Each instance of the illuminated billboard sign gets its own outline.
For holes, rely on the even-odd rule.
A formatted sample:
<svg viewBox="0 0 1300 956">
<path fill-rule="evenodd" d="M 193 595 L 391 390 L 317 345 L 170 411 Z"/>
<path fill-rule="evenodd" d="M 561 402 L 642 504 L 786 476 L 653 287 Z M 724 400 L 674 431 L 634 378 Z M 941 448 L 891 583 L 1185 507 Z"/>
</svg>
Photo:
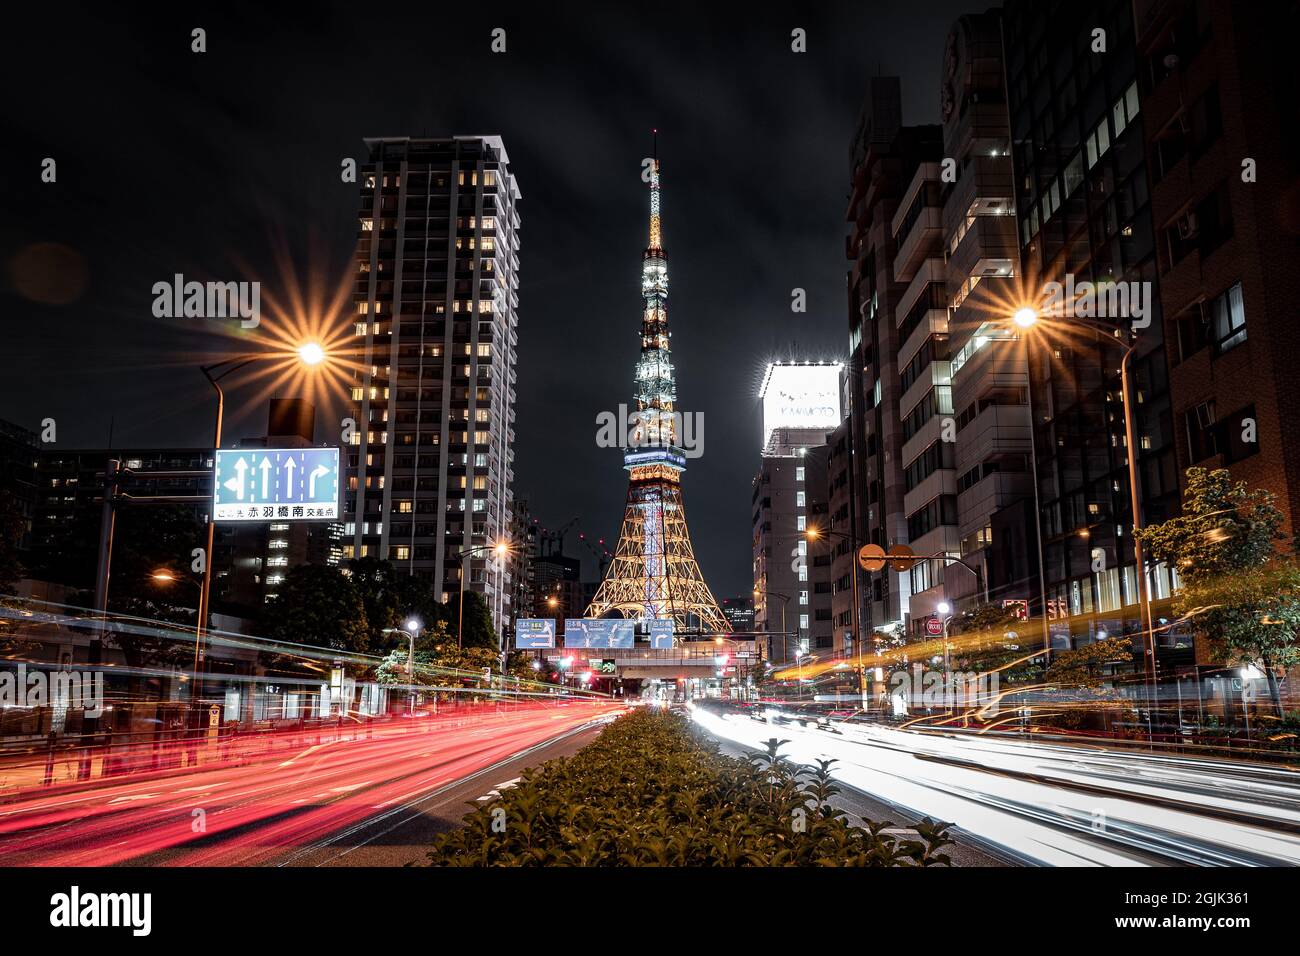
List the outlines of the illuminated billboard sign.
<svg viewBox="0 0 1300 956">
<path fill-rule="evenodd" d="M 556 623 L 554 619 L 517 619 L 516 624 L 515 643 L 516 649 L 549 649 L 555 647 Z"/>
<path fill-rule="evenodd" d="M 632 649 L 635 645 L 635 631 L 636 621 L 631 619 L 569 619 L 565 618 L 565 648 L 623 648 Z"/>
<path fill-rule="evenodd" d="M 230 522 L 317 520 L 337 520 L 339 516 L 339 450 L 335 448 L 267 449 L 216 449 L 214 465 L 214 520 Z"/>
<path fill-rule="evenodd" d="M 766 446 L 774 430 L 780 428 L 821 429 L 832 430 L 841 424 L 840 364 L 774 364 L 768 366 L 760 391 L 763 407 L 763 445 Z"/>
<path fill-rule="evenodd" d="M 673 619 L 651 619 L 648 624 L 651 647 L 655 649 L 671 649 L 674 645 L 673 637 L 674 623 Z"/>
</svg>

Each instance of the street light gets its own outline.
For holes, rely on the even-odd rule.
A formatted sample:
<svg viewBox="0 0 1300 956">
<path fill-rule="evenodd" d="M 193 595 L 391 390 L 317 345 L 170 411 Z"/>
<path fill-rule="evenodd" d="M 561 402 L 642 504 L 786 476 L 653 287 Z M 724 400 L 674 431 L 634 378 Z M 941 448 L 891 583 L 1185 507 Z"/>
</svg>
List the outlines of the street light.
<svg viewBox="0 0 1300 956">
<path fill-rule="evenodd" d="M 504 541 L 499 541 L 494 544 L 489 544 L 472 547 L 460 552 L 461 567 L 460 596 L 458 611 L 458 617 L 457 638 L 458 648 L 462 647 L 463 611 L 467 575 L 466 566 L 466 561 L 475 554 L 491 550 L 498 557 L 502 557 L 511 551 L 508 543 Z"/>
<path fill-rule="evenodd" d="M 423 625 L 417 618 L 413 617 L 404 622 L 404 628 L 384 628 L 382 634 L 397 633 L 408 637 L 408 659 L 407 666 L 408 682 L 412 687 L 410 694 L 410 706 L 411 714 L 414 715 L 415 694 L 414 687 L 414 648 L 416 637 Z"/>
<path fill-rule="evenodd" d="M 1141 507 L 1135 422 L 1130 382 L 1132 361 L 1138 343 L 1135 336 L 1126 344 L 1115 337 L 1118 328 L 1075 316 L 1073 321 L 1101 335 L 1124 350 L 1120 368 L 1122 404 L 1124 416 L 1127 466 L 1135 559 L 1141 622 L 1146 634 L 1144 659 L 1150 694 L 1155 692 L 1156 672 L 1155 639 L 1143 546 L 1137 533 L 1141 528 Z M 1039 501 L 1035 432 L 1032 407 L 1032 382 L 1027 390 L 1030 399 L 1031 451 L 1035 504 L 1035 525 L 1038 530 L 1040 585 L 1043 607 L 1044 651 L 1050 656 L 1050 633 L 1047 623 L 1047 599 Z M 1021 307 L 1012 316 L 1012 323 L 1027 331 L 1039 325 L 1043 317 L 1032 307 Z M 1023 337 L 1027 376 L 1030 368 L 1027 336 Z M 1148 700 L 1148 717 L 1155 700 Z"/>
<path fill-rule="evenodd" d="M 183 581 L 199 591 L 200 603 L 202 599 L 202 584 L 190 578 L 178 577 L 174 572 L 167 568 L 161 568 L 154 571 L 150 576 L 155 583 L 164 587 Z M 201 635 L 202 618 L 198 617 L 196 621 L 196 645 Z M 191 694 L 195 693 L 192 685 Z"/>
<path fill-rule="evenodd" d="M 299 357 L 303 363 L 309 366 L 315 366 L 320 364 L 326 359 L 326 354 L 322 346 L 315 342 L 307 342 L 299 347 L 298 352 Z"/>
<path fill-rule="evenodd" d="M 851 620 L 851 626 L 854 651 L 860 655 L 862 651 L 860 640 L 858 583 L 858 551 L 856 539 L 852 534 L 831 530 L 822 530 L 810 525 L 806 530 L 806 536 L 809 541 L 816 541 L 821 535 L 840 538 L 849 542 L 850 546 L 850 555 L 852 562 L 852 574 L 851 578 L 853 606 Z M 865 693 L 865 678 L 860 689 Z"/>
<path fill-rule="evenodd" d="M 213 472 L 215 485 L 215 453 L 221 446 L 224 405 L 224 391 L 219 383 L 228 375 L 255 362 L 285 357 L 282 354 L 263 352 L 242 355 L 199 367 L 201 371 L 218 395 L 214 426 L 214 461 Z M 212 575 L 215 523 L 214 516 L 208 515 L 203 577 L 200 594 L 194 663 L 194 681 L 191 687 L 191 700 L 197 695 L 199 669 L 203 662 L 203 638 L 209 609 Z M 300 345 L 296 350 L 299 360 L 308 367 L 320 366 L 327 358 L 325 351 L 318 343 L 308 342 Z"/>
</svg>

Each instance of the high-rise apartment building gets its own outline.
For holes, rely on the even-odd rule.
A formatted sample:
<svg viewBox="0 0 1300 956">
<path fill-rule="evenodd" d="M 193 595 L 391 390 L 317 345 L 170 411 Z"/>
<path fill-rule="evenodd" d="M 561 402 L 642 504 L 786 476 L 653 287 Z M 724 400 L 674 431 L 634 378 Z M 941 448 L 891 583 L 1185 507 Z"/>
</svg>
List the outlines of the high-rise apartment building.
<svg viewBox="0 0 1300 956">
<path fill-rule="evenodd" d="M 951 181 L 943 185 L 942 242 L 946 268 L 946 317 L 951 359 L 951 435 L 955 440 L 955 489 L 960 557 L 967 567 L 951 562 L 942 572 L 944 598 L 955 608 L 964 609 L 984 602 L 1023 598 L 1038 564 L 1026 562 L 1022 540 L 1019 565 L 993 561 L 993 516 L 1032 496 L 1027 380 L 1023 347 L 1013 331 L 1008 306 L 1020 296 L 1013 174 L 1005 92 L 1000 14 L 992 10 L 961 17 L 950 30 L 942 62 L 941 99 L 945 162 L 950 163 Z M 1005 548 L 1016 543 L 1006 530 L 1001 541 Z"/>
<path fill-rule="evenodd" d="M 894 252 L 892 281 L 901 289 L 892 314 L 896 321 L 897 413 L 902 436 L 903 508 L 907 527 L 905 539 L 915 554 L 937 556 L 917 563 L 908 573 L 909 627 L 914 634 L 945 600 L 946 557 L 959 555 L 955 442 L 951 380 L 952 359 L 947 310 L 948 300 L 940 162 L 929 161 L 916 164 L 890 223 Z"/>
<path fill-rule="evenodd" d="M 1027 333 L 1036 473 L 1043 544 L 1046 609 L 1053 647 L 1066 648 L 1105 635 L 1130 634 L 1139 660 L 1143 641 L 1126 458 L 1135 453 L 1141 478 L 1142 519 L 1147 525 L 1169 518 L 1178 508 L 1179 486 L 1163 317 L 1156 283 L 1159 267 L 1143 129 L 1147 118 L 1142 103 L 1132 3 L 1127 0 L 1102 0 L 1090 4 L 1008 0 L 1003 11 L 1008 106 L 1015 176 L 1018 242 L 1026 286 L 1035 293 L 1043 282 L 1145 282 L 1149 324 L 1137 330 L 1132 396 L 1137 448 L 1127 449 L 1119 372 L 1129 320 L 1116 319 L 1117 337 L 1066 321 Z M 1174 582 L 1169 569 L 1156 565 L 1148 576 L 1157 618 Z M 1177 628 L 1157 628 L 1159 645 L 1170 650 L 1179 641 Z M 1039 586 L 1027 588 L 1033 614 L 1040 614 Z"/>
<path fill-rule="evenodd" d="M 1135 3 L 1138 56 L 1138 85 L 1146 147 L 1159 284 L 1170 364 L 1174 442 L 1180 471 L 1190 466 L 1229 468 L 1235 478 L 1276 493 L 1294 532 L 1300 508 L 1300 432 L 1296 428 L 1295 391 L 1285 383 L 1300 365 L 1300 343 L 1293 331 L 1295 302 L 1300 301 L 1299 219 L 1296 187 L 1300 179 L 1300 137 L 1294 108 L 1300 91 L 1290 43 L 1300 21 L 1297 6 L 1216 0 Z"/>
<path fill-rule="evenodd" d="M 896 77 L 872 77 L 850 151 L 851 192 L 846 217 L 850 225 L 845 248 L 852 265 L 848 273 L 850 440 L 856 501 L 854 538 L 861 544 L 872 543 L 886 548 L 912 540 L 907 504 L 925 512 L 931 503 L 917 501 L 924 491 L 909 495 L 904 473 L 904 446 L 909 439 L 903 405 L 904 397 L 923 408 L 922 391 L 934 402 L 934 351 L 944 330 L 933 325 L 930 308 L 920 308 L 925 330 L 908 329 L 910 339 L 920 336 L 929 344 L 925 359 L 911 356 L 926 367 L 912 371 L 900 362 L 900 349 L 905 345 L 902 324 L 910 315 L 899 307 L 905 293 L 913 306 L 928 302 L 921 293 L 933 294 L 927 274 L 917 283 L 918 264 L 905 282 L 896 277 L 899 255 L 896 234 L 908 241 L 913 227 L 906 208 L 895 228 L 902 201 L 922 164 L 939 162 L 942 144 L 938 126 L 902 127 L 900 83 Z M 899 575 L 888 569 L 860 576 L 861 626 L 864 637 L 875 630 L 905 627 L 911 594 L 909 575 Z M 928 243 L 936 242 L 937 197 L 918 186 L 915 193 L 930 227 Z M 930 387 L 912 388 L 924 374 L 930 375 Z M 955 525 L 955 515 L 949 514 L 945 523 Z"/>
<path fill-rule="evenodd" d="M 400 138 L 367 139 L 368 159 L 362 168 L 354 319 L 359 367 L 350 393 L 356 429 L 348 454 L 349 488 L 344 505 L 350 555 L 387 558 L 399 569 L 426 579 L 443 600 L 457 593 L 464 572 L 468 587 L 483 594 L 500 634 L 510 621 L 512 585 L 509 561 L 498 559 L 487 545 L 509 536 L 512 499 L 520 193 L 500 136 L 467 136 L 430 139 Z"/>
</svg>

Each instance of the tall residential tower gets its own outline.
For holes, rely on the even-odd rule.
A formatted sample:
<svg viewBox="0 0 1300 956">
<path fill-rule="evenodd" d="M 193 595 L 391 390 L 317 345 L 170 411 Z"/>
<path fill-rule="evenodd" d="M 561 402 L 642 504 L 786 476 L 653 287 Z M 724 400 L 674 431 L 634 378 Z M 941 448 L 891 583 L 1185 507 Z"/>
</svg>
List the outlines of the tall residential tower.
<svg viewBox="0 0 1300 956">
<path fill-rule="evenodd" d="M 428 579 L 443 600 L 458 593 L 463 565 L 469 588 L 483 594 L 500 634 L 511 619 L 510 566 L 485 549 L 463 560 L 463 552 L 509 536 L 512 499 L 520 193 L 500 136 L 467 136 L 435 139 L 387 138 L 367 140 L 369 159 L 362 169 L 354 320 L 359 364 L 351 394 L 355 430 L 348 456 L 347 556 L 388 558 L 398 570 Z"/>
</svg>

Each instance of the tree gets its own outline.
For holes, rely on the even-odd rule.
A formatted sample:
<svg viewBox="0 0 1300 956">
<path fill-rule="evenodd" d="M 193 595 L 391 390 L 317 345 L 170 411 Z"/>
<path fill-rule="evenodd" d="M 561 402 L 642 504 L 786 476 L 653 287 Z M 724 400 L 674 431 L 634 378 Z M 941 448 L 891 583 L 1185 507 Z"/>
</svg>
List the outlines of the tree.
<svg viewBox="0 0 1300 956">
<path fill-rule="evenodd" d="M 107 604 L 110 611 L 192 627 L 196 623 L 198 602 L 197 575 L 191 570 L 195 549 L 202 546 L 203 527 L 194 511 L 185 505 L 168 503 L 120 506 L 115 524 Z M 176 633 L 165 631 L 150 632 L 116 629 L 108 639 L 119 647 L 131 667 L 178 666 L 193 660 L 193 641 L 187 637 L 180 641 Z M 170 570 L 178 582 L 162 587 L 152 575 L 162 569 Z M 98 525 L 95 521 L 95 534 L 85 542 L 92 546 L 92 569 L 97 558 Z M 196 586 L 189 586 L 182 581 L 193 581 Z"/>
<path fill-rule="evenodd" d="M 369 646 L 369 629 L 364 601 L 350 578 L 338 568 L 320 565 L 300 565 L 289 569 L 279 588 L 278 596 L 268 603 L 264 618 L 265 632 L 274 640 L 326 648 L 343 652 L 365 652 Z"/>
<path fill-rule="evenodd" d="M 949 636 L 963 635 L 964 639 L 957 643 L 953 654 L 958 668 L 976 667 L 983 672 L 998 670 L 1003 680 L 1011 684 L 1034 683 L 1042 674 L 1040 660 L 1029 657 L 1034 639 L 1026 634 L 1030 625 L 1009 608 L 993 604 L 982 604 L 956 616 L 949 624 Z"/>
<path fill-rule="evenodd" d="M 401 635 L 383 632 L 390 628 L 404 628 L 407 621 L 413 617 L 420 621 L 423 628 L 432 628 L 440 621 L 446 621 L 447 609 L 435 599 L 431 584 L 426 580 L 398 570 L 387 560 L 366 557 L 347 561 L 346 568 L 366 607 L 370 646 L 373 651 L 382 652 L 387 649 L 403 650 L 406 646 Z"/>
<path fill-rule="evenodd" d="M 1275 504 L 1275 495 L 1263 489 L 1250 490 L 1243 482 L 1234 482 L 1228 470 L 1189 469 L 1181 516 L 1136 532 L 1152 559 L 1176 568 L 1183 582 L 1174 609 L 1185 619 L 1197 638 L 1205 642 L 1216 658 L 1226 664 L 1259 663 L 1267 676 L 1270 693 L 1280 716 L 1283 712 L 1276 670 L 1300 664 L 1300 652 L 1295 639 L 1300 623 L 1300 571 L 1294 555 L 1278 551 L 1284 517 Z"/>
<path fill-rule="evenodd" d="M 1059 651 L 1046 671 L 1045 681 L 1050 684 L 1097 689 L 1108 676 L 1100 670 L 1107 665 L 1132 662 L 1131 640 L 1126 637 L 1115 637 L 1099 640 L 1075 649 Z"/>
<path fill-rule="evenodd" d="M 482 595 L 475 591 L 467 590 L 465 594 L 465 606 L 463 620 L 463 634 L 461 643 L 464 648 L 474 647 L 490 649 L 495 653 L 499 650 L 499 639 L 494 627 L 490 610 Z M 459 593 L 447 603 L 449 628 L 454 638 L 458 621 Z"/>
<path fill-rule="evenodd" d="M 368 643 L 372 649 L 381 650 L 391 646 L 396 647 L 398 635 L 384 635 L 384 629 L 401 626 L 399 619 L 400 612 L 395 585 L 397 575 L 390 562 L 372 557 L 363 557 L 346 561 L 345 570 L 364 605 L 367 624 L 369 632 Z"/>
<path fill-rule="evenodd" d="M 1109 665 L 1131 663 L 1133 659 L 1130 639 L 1125 636 L 1098 640 L 1084 646 L 1057 652 L 1044 676 L 1045 683 L 1072 689 L 1057 711 L 1048 709 L 1044 723 L 1066 729 L 1081 729 L 1087 726 L 1113 727 L 1112 720 L 1119 719 L 1122 727 L 1132 719 L 1132 707 L 1114 688 L 1102 688 L 1108 677 L 1104 670 Z"/>
</svg>

